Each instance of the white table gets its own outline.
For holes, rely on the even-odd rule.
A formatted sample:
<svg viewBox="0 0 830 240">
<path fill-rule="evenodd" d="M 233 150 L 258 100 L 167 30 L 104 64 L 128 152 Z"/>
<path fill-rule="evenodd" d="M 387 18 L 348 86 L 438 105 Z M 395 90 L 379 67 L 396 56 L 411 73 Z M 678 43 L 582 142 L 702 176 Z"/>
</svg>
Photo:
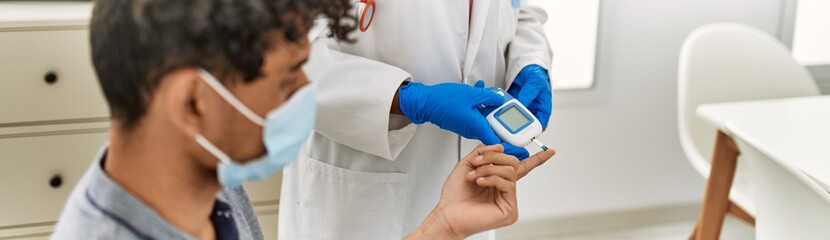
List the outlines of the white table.
<svg viewBox="0 0 830 240">
<path fill-rule="evenodd" d="M 739 138 L 752 145 L 773 160 L 783 162 L 800 169 L 822 186 L 825 190 L 830 191 L 830 96 L 810 97 L 710 104 L 701 105 L 697 109 L 698 117 L 717 128 L 722 132 L 734 138 Z"/>
<path fill-rule="evenodd" d="M 720 234 L 725 215 L 729 213 L 754 226 L 756 222 L 754 216 L 728 199 L 736 168 L 738 157 L 741 153 L 736 140 L 748 144 L 751 149 L 744 149 L 747 154 L 757 154 L 764 155 L 772 160 L 802 171 L 827 191 L 830 187 L 830 96 L 810 97 L 707 104 L 701 105 L 697 108 L 698 117 L 718 129 L 712 156 L 712 162 L 700 218 L 691 239 L 717 239 Z"/>
</svg>

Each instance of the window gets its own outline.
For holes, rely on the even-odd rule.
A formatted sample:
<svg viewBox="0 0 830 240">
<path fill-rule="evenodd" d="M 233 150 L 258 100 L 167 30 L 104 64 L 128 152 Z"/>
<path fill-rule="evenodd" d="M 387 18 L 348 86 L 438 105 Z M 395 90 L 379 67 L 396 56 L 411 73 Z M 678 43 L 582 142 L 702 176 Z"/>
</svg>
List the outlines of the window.
<svg viewBox="0 0 830 240">
<path fill-rule="evenodd" d="M 825 65 L 830 64 L 830 33 L 828 27 L 830 24 L 830 1 L 824 0 L 798 0 L 796 8 L 795 23 L 793 31 L 792 48 L 793 56 L 801 65 Z"/>
<path fill-rule="evenodd" d="M 554 84 L 554 89 L 578 89 L 591 88 L 594 82 L 597 39 L 600 4 L 600 0 L 537 0 L 527 2 L 545 9 L 548 15 L 548 21 L 544 27 L 550 44 L 553 49 L 554 55 L 551 73 Z"/>
</svg>

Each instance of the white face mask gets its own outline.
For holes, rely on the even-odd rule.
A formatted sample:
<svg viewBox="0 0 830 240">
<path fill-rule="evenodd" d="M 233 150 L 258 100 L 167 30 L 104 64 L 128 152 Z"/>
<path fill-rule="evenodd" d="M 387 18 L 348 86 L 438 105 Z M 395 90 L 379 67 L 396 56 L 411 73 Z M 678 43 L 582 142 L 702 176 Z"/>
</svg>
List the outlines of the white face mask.
<svg viewBox="0 0 830 240">
<path fill-rule="evenodd" d="M 296 159 L 301 148 L 308 138 L 314 126 L 316 113 L 316 88 L 314 84 L 309 84 L 296 91 L 293 96 L 282 105 L 268 113 L 265 119 L 260 117 L 243 104 L 224 87 L 220 82 L 204 69 L 200 69 L 201 78 L 215 91 L 232 106 L 250 120 L 263 128 L 263 140 L 267 151 L 266 155 L 242 164 L 234 161 L 199 133 L 196 137 L 197 143 L 220 160 L 217 170 L 219 182 L 226 187 L 237 187 L 248 181 L 261 180 L 268 178 Z"/>
</svg>

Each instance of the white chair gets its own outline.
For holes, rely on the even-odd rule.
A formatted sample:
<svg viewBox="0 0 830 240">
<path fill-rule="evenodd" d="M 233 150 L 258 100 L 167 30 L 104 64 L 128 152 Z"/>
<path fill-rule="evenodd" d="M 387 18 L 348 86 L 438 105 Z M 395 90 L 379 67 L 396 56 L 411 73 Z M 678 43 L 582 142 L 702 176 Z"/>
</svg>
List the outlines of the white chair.
<svg viewBox="0 0 830 240">
<path fill-rule="evenodd" d="M 681 144 L 688 159 L 697 171 L 708 180 L 712 171 L 711 160 L 717 130 L 697 118 L 695 112 L 698 105 L 710 103 L 780 98 L 819 95 L 819 90 L 810 74 L 792 58 L 789 49 L 773 37 L 759 30 L 745 25 L 730 23 L 717 23 L 703 26 L 696 29 L 685 39 L 680 55 L 678 81 L 678 125 Z M 735 174 L 734 183 L 729 186 L 719 186 L 729 192 L 727 206 L 714 206 L 720 208 L 727 209 L 732 214 L 738 213 L 739 218 L 752 223 L 755 209 L 746 166 L 738 161 L 737 168 L 729 170 Z M 724 181 L 709 181 L 707 188 L 707 200 L 710 193 L 716 190 L 712 186 Z M 720 216 L 716 233 L 719 234 L 724 216 Z M 701 218 L 698 223 L 698 228 L 702 221 L 718 221 L 718 219 Z M 727 173 L 729 179 L 732 173 Z"/>
<path fill-rule="evenodd" d="M 791 239 L 806 240 L 830 239 L 830 194 L 800 170 L 788 164 L 783 159 L 775 160 L 760 152 L 757 148 L 738 137 L 736 140 L 743 159 L 748 163 L 751 174 L 756 205 L 756 239 L 763 240 Z"/>
</svg>

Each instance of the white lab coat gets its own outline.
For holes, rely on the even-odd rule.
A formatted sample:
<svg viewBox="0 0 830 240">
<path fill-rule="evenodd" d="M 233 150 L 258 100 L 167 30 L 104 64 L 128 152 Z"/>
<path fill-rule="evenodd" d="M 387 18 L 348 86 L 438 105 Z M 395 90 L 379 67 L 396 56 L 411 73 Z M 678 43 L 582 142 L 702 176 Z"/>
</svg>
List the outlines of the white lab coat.
<svg viewBox="0 0 830 240">
<path fill-rule="evenodd" d="M 331 39 L 319 38 L 313 41 L 311 58 L 305 69 L 309 79 L 318 83 L 318 112 L 316 126 L 308 151 L 304 151 L 296 162 L 284 170 L 279 216 L 279 238 L 283 240 L 298 239 L 400 239 L 418 226 L 437 203 L 442 185 L 456 162 L 481 142 L 464 139 L 429 123 L 418 125 L 410 123 L 405 117 L 389 113 L 395 91 L 405 79 L 430 85 L 445 82 L 464 82 L 470 85 L 481 78 L 490 86 L 507 87 L 523 67 L 535 63 L 549 70 L 552 57 L 542 26 L 548 15 L 540 8 L 524 5 L 519 9 L 512 8 L 510 0 L 474 0 L 470 22 L 468 0 L 377 0 L 375 19 L 367 32 L 355 32 L 355 44 L 339 43 Z"/>
</svg>

